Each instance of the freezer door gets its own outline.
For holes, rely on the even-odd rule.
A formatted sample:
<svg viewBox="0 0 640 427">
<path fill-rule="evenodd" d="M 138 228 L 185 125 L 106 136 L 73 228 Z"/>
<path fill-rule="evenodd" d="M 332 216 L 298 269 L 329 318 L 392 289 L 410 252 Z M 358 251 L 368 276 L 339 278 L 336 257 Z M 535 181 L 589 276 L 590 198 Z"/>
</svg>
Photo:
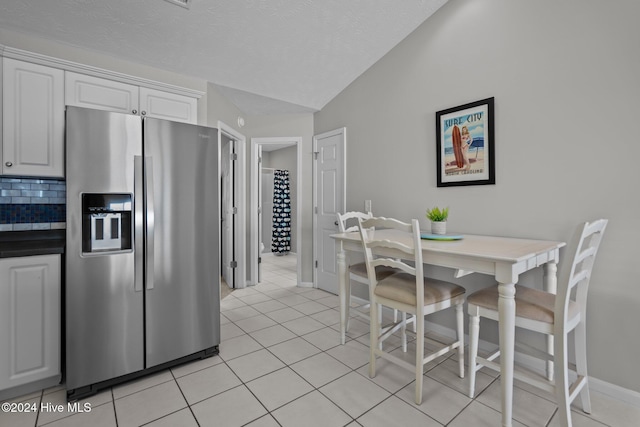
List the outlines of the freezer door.
<svg viewBox="0 0 640 427">
<path fill-rule="evenodd" d="M 144 148 L 147 228 L 145 301 L 146 335 L 146 368 L 151 367 L 219 345 L 220 340 L 219 287 L 219 147 L 217 130 L 188 124 L 144 118 Z"/>
<path fill-rule="evenodd" d="M 134 260 L 136 252 L 130 249 L 116 252 L 83 253 L 83 220 L 82 193 L 117 193 L 131 196 L 134 192 L 134 158 L 142 156 L 142 124 L 139 117 L 68 106 L 66 114 L 66 185 L 67 203 L 65 295 L 66 307 L 66 387 L 71 390 L 144 369 L 143 310 L 143 292 L 134 290 Z M 85 228 L 90 226 L 90 215 L 84 214 Z M 137 244 L 141 243 L 141 237 L 134 236 Z M 134 204 L 143 202 L 134 197 Z"/>
</svg>

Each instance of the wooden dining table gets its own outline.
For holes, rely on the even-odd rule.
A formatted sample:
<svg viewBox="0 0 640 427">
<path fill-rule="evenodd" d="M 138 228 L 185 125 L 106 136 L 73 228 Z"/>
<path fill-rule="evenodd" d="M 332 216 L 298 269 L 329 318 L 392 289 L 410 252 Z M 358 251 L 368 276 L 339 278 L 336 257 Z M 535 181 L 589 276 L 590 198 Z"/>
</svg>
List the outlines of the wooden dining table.
<svg viewBox="0 0 640 427">
<path fill-rule="evenodd" d="M 463 234 L 459 240 L 435 240 L 421 239 L 424 264 L 452 268 L 454 277 L 461 277 L 468 274 L 481 273 L 494 276 L 498 283 L 499 295 L 499 339 L 501 372 L 502 412 L 502 426 L 512 426 L 513 375 L 514 369 L 515 321 L 515 302 L 516 284 L 521 274 L 539 267 L 544 269 L 544 291 L 555 293 L 557 285 L 557 264 L 559 260 L 559 249 L 565 246 L 565 242 L 504 237 Z M 350 289 L 348 253 L 364 252 L 358 231 L 331 235 L 335 240 L 335 246 L 338 271 L 338 283 L 340 306 L 340 327 L 341 343 L 344 344 L 349 313 Z M 397 240 L 409 246 L 413 246 L 411 235 L 397 230 L 385 230 L 373 230 L 376 239 L 384 239 Z M 389 249 L 375 254 L 403 258 L 403 252 Z M 547 362 L 547 377 L 553 378 L 553 362 Z M 552 337 L 547 342 L 548 350 L 553 351 Z"/>
</svg>

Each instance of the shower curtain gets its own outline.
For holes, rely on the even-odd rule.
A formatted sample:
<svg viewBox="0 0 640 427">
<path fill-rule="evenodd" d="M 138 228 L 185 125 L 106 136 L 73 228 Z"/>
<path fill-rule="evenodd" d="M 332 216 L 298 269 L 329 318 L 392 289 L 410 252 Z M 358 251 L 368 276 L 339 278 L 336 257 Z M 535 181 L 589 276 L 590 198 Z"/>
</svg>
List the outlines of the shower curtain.
<svg viewBox="0 0 640 427">
<path fill-rule="evenodd" d="M 286 255 L 291 249 L 290 243 L 291 237 L 291 216 L 290 199 L 289 170 L 274 170 L 274 177 L 273 208 L 272 246 L 271 250 L 274 255 Z"/>
</svg>

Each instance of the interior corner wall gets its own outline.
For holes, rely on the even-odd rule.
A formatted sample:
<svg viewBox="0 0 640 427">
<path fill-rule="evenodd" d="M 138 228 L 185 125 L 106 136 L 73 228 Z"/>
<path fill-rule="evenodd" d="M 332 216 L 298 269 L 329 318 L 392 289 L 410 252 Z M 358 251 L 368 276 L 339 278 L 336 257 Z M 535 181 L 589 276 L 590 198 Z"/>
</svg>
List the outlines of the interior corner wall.
<svg viewBox="0 0 640 427">
<path fill-rule="evenodd" d="M 246 136 L 245 129 L 238 127 L 238 117 L 243 116 L 242 112 L 230 101 L 220 93 L 215 84 L 209 83 L 207 85 L 207 126 L 218 128 L 218 120 L 233 128 L 238 132 Z M 247 148 L 246 153 L 250 152 Z"/>
<path fill-rule="evenodd" d="M 640 200 L 638 196 L 640 145 L 635 127 L 640 113 L 640 57 L 638 53 L 640 2 L 627 0 L 610 3 L 594 0 L 517 2 L 500 0 L 450 0 L 421 26 L 315 115 L 315 134 L 347 126 L 347 210 L 359 209 L 366 198 L 372 200 L 374 214 L 405 219 L 418 218 L 426 229 L 425 209 L 436 205 L 450 207 L 449 229 L 459 232 L 568 241 L 577 223 L 604 217 L 610 221 L 591 279 L 587 318 L 589 367 L 591 376 L 633 391 L 640 392 L 640 342 L 635 329 L 640 322 L 640 290 L 635 267 L 640 230 Z M 437 188 L 436 183 L 436 111 L 495 96 L 495 185 Z M 493 281 L 489 276 L 471 275 L 458 280 L 471 292 Z M 534 270 L 519 280 L 527 286 L 539 286 L 543 273 Z M 483 338 L 497 342 L 496 327 L 483 326 Z M 428 269 L 431 275 L 452 279 L 450 270 Z M 453 327 L 453 317 L 443 316 L 435 319 Z"/>
</svg>

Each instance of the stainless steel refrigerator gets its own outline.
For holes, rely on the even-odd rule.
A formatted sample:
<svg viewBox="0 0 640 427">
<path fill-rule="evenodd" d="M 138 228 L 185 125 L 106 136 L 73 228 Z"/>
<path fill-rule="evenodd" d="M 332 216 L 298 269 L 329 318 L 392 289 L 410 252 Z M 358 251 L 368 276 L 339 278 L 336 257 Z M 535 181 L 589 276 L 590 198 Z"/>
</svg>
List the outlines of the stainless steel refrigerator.
<svg viewBox="0 0 640 427">
<path fill-rule="evenodd" d="M 217 129 L 130 115 L 67 106 L 66 131 L 67 228 L 65 297 L 66 383 L 69 400 L 92 394 L 103 387 L 192 359 L 207 357 L 217 353 L 220 340 L 219 263 L 219 146 Z"/>
</svg>

